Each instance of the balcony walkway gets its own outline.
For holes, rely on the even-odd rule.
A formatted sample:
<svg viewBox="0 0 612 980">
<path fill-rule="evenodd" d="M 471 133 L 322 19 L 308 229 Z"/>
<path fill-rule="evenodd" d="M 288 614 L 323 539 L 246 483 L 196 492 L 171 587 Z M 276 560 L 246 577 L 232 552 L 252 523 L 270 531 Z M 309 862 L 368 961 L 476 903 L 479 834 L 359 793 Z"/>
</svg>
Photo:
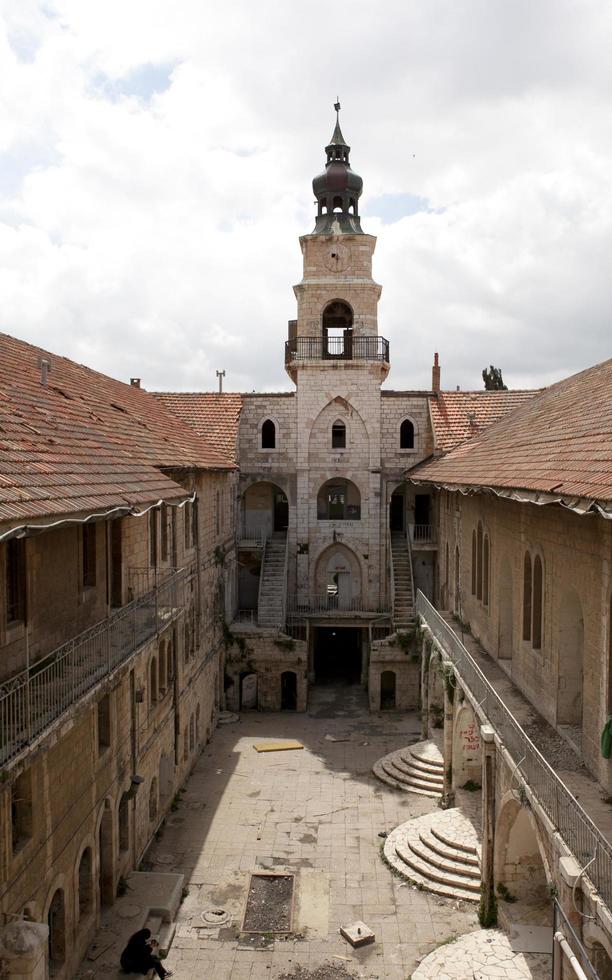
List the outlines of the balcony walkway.
<svg viewBox="0 0 612 980">
<path fill-rule="evenodd" d="M 570 743 L 551 726 L 526 698 L 508 675 L 470 634 L 461 634 L 460 627 L 451 613 L 444 611 L 443 616 L 448 624 L 459 636 L 487 679 L 548 763 L 578 800 L 596 826 L 607 840 L 612 842 L 612 807 L 603 800 L 610 795 L 588 770 Z M 486 702 L 483 708 L 486 714 Z"/>
<path fill-rule="evenodd" d="M 177 618 L 184 606 L 183 587 L 186 569 L 173 574 L 155 589 L 135 600 L 61 646 L 26 670 L 0 683 L 0 764 L 4 764 L 15 758 L 48 730 L 64 713 L 130 657 Z"/>
<path fill-rule="evenodd" d="M 416 609 L 456 667 L 458 676 L 493 728 L 516 765 L 516 781 L 523 780 L 582 867 L 591 862 L 587 875 L 608 906 L 612 906 L 612 810 L 604 800 L 609 794 L 588 771 L 572 747 L 537 711 L 494 659 L 489 656 L 472 636 L 461 632 L 461 627 L 449 612 L 439 613 L 419 591 Z"/>
</svg>

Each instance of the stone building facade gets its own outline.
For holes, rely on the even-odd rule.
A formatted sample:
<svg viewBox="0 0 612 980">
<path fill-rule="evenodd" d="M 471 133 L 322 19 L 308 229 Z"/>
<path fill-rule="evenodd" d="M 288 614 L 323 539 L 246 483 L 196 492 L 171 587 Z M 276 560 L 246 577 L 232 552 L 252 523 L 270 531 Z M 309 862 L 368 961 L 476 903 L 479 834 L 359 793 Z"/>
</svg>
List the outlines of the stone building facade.
<svg viewBox="0 0 612 980">
<path fill-rule="evenodd" d="M 233 615 L 235 570 L 234 531 L 235 468 L 171 417 L 150 395 L 1 336 L 2 363 L 20 367 L 3 378 L 9 401 L 3 420 L 0 448 L 6 478 L 0 493 L 0 828 L 0 910 L 6 923 L 26 918 L 45 925 L 39 976 L 72 977 L 94 936 L 104 908 L 112 905 L 123 882 L 138 865 L 215 726 L 223 700 L 224 622 Z M 44 356 L 52 366 L 55 387 L 42 383 L 38 363 Z M 144 422 L 150 443 L 143 451 L 139 432 Z M 85 456 L 78 446 L 80 438 L 88 445 Z M 63 420 L 66 401 L 73 417 Z"/>
</svg>

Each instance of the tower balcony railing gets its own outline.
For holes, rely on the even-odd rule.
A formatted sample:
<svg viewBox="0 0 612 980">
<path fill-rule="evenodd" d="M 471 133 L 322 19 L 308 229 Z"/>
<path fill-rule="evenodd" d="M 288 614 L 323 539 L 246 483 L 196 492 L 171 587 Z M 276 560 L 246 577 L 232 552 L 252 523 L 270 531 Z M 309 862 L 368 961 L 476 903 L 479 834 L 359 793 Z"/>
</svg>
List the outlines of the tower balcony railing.
<svg viewBox="0 0 612 980">
<path fill-rule="evenodd" d="M 87 630 L 76 636 L 30 667 L 0 684 L 0 766 L 12 760 L 42 735 L 73 705 L 101 682 L 140 648 L 176 620 L 184 608 L 184 585 L 189 569 L 182 569 L 170 573 L 161 584 Z"/>
<path fill-rule="evenodd" d="M 345 336 L 325 337 L 297 336 L 285 342 L 285 363 L 289 364 L 296 361 L 319 360 L 344 360 L 389 362 L 389 342 L 384 337 L 372 335 L 368 336 Z"/>
</svg>

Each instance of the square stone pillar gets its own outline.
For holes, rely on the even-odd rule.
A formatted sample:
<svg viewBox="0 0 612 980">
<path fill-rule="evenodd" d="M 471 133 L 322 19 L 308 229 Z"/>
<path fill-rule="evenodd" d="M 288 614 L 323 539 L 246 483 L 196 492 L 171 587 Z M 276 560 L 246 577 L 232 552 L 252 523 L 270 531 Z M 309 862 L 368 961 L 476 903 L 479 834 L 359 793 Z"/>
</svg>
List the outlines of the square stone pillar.
<svg viewBox="0 0 612 980">
<path fill-rule="evenodd" d="M 480 729 L 482 752 L 482 828 L 481 879 L 481 902 L 479 914 L 481 925 L 487 927 L 495 925 L 497 920 L 494 874 L 495 833 L 496 817 L 496 749 L 493 726 L 484 724 Z"/>
</svg>

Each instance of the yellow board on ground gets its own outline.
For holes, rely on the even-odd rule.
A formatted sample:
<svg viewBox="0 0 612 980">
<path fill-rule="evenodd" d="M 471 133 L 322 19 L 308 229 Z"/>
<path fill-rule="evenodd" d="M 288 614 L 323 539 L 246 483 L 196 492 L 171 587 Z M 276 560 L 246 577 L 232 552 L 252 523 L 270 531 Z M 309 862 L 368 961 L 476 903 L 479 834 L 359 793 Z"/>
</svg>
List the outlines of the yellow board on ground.
<svg viewBox="0 0 612 980">
<path fill-rule="evenodd" d="M 289 739 L 290 740 L 282 740 L 266 742 L 255 743 L 254 748 L 259 752 L 270 752 L 302 749 L 304 748 L 303 744 L 298 741 Z"/>
</svg>

